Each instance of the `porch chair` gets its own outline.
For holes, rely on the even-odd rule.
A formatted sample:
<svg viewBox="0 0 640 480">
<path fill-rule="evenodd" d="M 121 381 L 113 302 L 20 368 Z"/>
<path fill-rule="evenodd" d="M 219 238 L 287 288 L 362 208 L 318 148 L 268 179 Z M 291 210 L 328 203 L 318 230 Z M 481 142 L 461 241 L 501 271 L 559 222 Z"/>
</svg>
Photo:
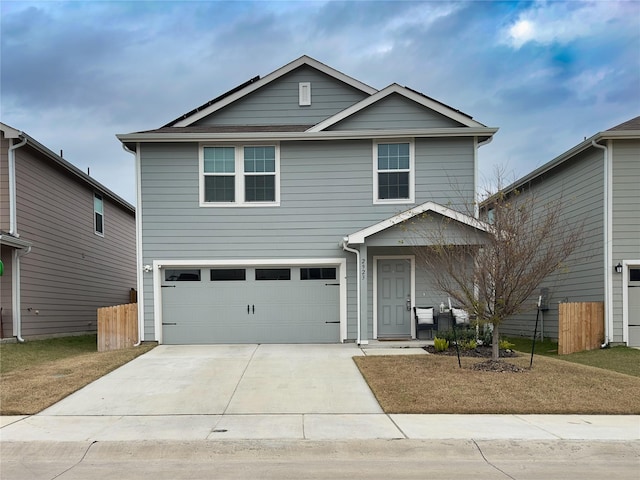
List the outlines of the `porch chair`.
<svg viewBox="0 0 640 480">
<path fill-rule="evenodd" d="M 414 313 L 414 317 L 416 324 L 416 339 L 420 339 L 419 331 L 423 330 L 427 330 L 431 332 L 430 338 L 433 339 L 434 335 L 433 332 L 438 330 L 438 326 L 437 321 L 437 317 L 434 313 L 434 307 L 420 307 L 416 306 L 413 307 Z"/>
</svg>

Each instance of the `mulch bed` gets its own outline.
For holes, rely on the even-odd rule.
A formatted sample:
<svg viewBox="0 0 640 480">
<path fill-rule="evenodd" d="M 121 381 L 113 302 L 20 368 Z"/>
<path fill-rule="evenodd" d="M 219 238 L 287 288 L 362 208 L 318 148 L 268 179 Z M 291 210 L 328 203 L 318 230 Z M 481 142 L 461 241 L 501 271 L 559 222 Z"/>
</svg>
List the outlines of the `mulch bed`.
<svg viewBox="0 0 640 480">
<path fill-rule="evenodd" d="M 492 359 L 492 346 L 479 346 L 474 349 L 460 349 L 459 353 L 461 357 L 484 358 L 488 360 L 473 364 L 470 369 L 476 371 L 481 371 L 505 373 L 514 373 L 525 372 L 526 370 L 510 363 L 500 360 L 497 361 Z M 437 352 L 434 346 L 426 346 L 422 348 L 430 354 L 446 356 L 457 356 L 457 352 L 455 346 L 450 347 L 444 351 Z M 512 350 L 499 350 L 499 358 L 510 358 L 517 357 L 520 355 Z"/>
</svg>

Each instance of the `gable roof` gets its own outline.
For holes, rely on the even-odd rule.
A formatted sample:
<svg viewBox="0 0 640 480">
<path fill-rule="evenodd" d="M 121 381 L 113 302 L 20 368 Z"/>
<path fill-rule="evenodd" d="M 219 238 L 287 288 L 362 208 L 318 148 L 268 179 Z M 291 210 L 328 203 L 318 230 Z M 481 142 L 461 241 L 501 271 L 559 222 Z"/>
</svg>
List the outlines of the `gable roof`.
<svg viewBox="0 0 640 480">
<path fill-rule="evenodd" d="M 398 214 L 366 228 L 346 236 L 347 244 L 365 244 L 366 238 L 426 212 L 431 211 L 458 222 L 471 227 L 486 232 L 491 227 L 487 224 L 470 216 L 433 202 L 429 201 Z"/>
<path fill-rule="evenodd" d="M 473 120 L 472 117 L 416 91 L 399 85 L 394 83 L 346 109 L 319 123 L 308 130 L 308 132 L 319 132 L 328 128 L 378 102 L 392 94 L 398 94 L 421 105 L 460 123 L 467 127 L 484 127 L 486 126 Z"/>
<path fill-rule="evenodd" d="M 314 68 L 336 79 L 370 95 L 374 94 L 377 90 L 316 60 L 310 57 L 304 55 L 299 58 L 282 67 L 262 78 L 256 77 L 209 102 L 165 125 L 167 127 L 171 126 L 182 127 L 188 126 L 201 119 L 223 108 L 241 98 L 257 90 L 267 84 L 304 65 Z"/>
<path fill-rule="evenodd" d="M 103 185 L 73 165 L 69 162 L 46 147 L 27 134 L 1 122 L 0 125 L 0 130 L 5 134 L 5 138 L 20 139 L 26 140 L 27 144 L 43 155 L 55 165 L 61 168 L 89 187 L 96 190 L 132 214 L 135 214 L 135 207 Z"/>
<path fill-rule="evenodd" d="M 594 145 L 603 140 L 628 139 L 640 139 L 640 115 L 609 129 L 595 134 L 591 137 L 586 139 L 577 145 L 516 181 L 504 189 L 504 193 L 508 193 L 537 178 L 564 163 L 570 160 L 578 154 L 590 148 L 595 148 Z M 482 202 L 482 206 L 490 203 L 492 196 L 490 198 Z"/>
</svg>

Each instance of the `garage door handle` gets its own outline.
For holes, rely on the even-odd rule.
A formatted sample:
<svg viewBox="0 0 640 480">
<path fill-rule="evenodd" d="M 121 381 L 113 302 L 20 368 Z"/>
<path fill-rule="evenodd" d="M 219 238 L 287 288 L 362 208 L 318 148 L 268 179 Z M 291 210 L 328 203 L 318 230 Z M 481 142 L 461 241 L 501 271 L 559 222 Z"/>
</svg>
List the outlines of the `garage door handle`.
<svg viewBox="0 0 640 480">
<path fill-rule="evenodd" d="M 339 283 L 325 283 L 325 286 L 338 286 L 341 284 Z"/>
<path fill-rule="evenodd" d="M 336 324 L 340 323 L 340 321 L 326 321 L 325 324 Z"/>
<path fill-rule="evenodd" d="M 255 305 L 252 305 L 252 313 L 255 314 Z"/>
<path fill-rule="evenodd" d="M 161 285 L 161 288 L 174 288 L 177 286 L 173 285 Z"/>
<path fill-rule="evenodd" d="M 177 323 L 167 323 L 163 322 L 162 325 L 177 325 Z"/>
<path fill-rule="evenodd" d="M 250 312 L 250 305 L 247 305 L 247 314 L 251 313 Z"/>
</svg>

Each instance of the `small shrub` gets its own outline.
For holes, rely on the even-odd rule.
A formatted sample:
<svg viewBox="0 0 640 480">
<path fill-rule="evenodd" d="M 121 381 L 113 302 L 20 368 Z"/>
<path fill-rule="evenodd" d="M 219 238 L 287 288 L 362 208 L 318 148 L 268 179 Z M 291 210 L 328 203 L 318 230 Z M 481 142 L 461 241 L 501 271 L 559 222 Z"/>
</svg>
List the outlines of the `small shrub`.
<svg viewBox="0 0 640 480">
<path fill-rule="evenodd" d="M 502 350 L 512 350 L 515 345 L 507 340 L 503 340 L 505 339 L 499 341 L 499 349 Z"/>
<path fill-rule="evenodd" d="M 436 351 L 436 352 L 440 352 L 445 351 L 449 348 L 449 341 L 443 338 L 434 337 L 434 347 Z"/>
<path fill-rule="evenodd" d="M 472 350 L 476 349 L 478 343 L 474 340 L 465 340 L 460 342 L 459 341 L 459 346 L 464 350 Z"/>
</svg>

